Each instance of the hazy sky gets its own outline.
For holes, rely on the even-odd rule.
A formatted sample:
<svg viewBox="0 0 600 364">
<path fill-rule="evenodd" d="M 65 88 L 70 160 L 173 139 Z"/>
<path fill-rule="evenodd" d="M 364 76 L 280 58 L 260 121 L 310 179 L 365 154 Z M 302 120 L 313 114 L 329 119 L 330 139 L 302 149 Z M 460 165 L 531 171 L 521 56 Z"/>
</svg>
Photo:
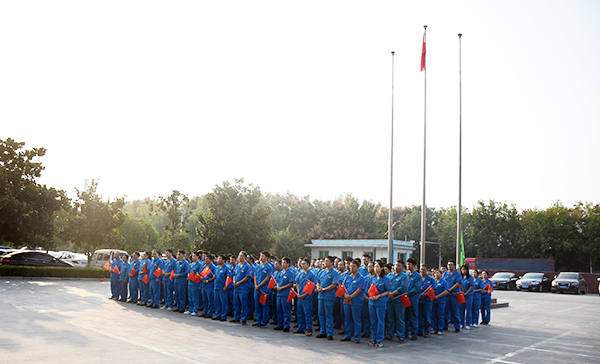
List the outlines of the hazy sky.
<svg viewBox="0 0 600 364">
<path fill-rule="evenodd" d="M 422 204 L 423 157 L 424 72 L 419 72 L 423 25 L 427 25 L 427 206 L 448 207 L 458 203 L 459 45 L 457 33 L 462 33 L 463 206 L 472 207 L 479 199 L 515 203 L 518 209 L 549 207 L 557 199 L 569 206 L 579 201 L 600 202 L 600 1 L 388 1 L 366 2 L 342 1 L 5 1 L 0 3 L 0 139 L 12 138 L 26 143 L 26 147 L 46 147 L 47 155 L 39 160 L 47 167 L 39 182 L 67 191 L 71 198 L 87 179 L 99 179 L 99 192 L 105 197 L 135 199 L 169 194 L 174 188 L 191 196 L 210 192 L 215 185 L 239 177 L 260 186 L 263 192 L 290 192 L 315 199 L 331 199 L 351 193 L 357 197 L 389 205 L 391 96 L 391 51 L 395 51 L 394 207 Z"/>
</svg>

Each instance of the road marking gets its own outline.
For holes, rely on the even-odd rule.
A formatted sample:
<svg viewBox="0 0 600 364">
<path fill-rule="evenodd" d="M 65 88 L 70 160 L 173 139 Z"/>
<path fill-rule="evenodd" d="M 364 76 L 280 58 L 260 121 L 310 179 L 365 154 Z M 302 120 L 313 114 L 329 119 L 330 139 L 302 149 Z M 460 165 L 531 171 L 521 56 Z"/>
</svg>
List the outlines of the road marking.
<svg viewBox="0 0 600 364">
<path fill-rule="evenodd" d="M 589 355 L 585 354 L 576 353 L 568 352 L 564 352 L 553 350 L 537 348 L 533 348 L 530 350 L 535 350 L 537 351 L 555 353 L 565 355 L 575 356 L 579 356 L 589 358 L 600 359 L 600 356 Z"/>
</svg>

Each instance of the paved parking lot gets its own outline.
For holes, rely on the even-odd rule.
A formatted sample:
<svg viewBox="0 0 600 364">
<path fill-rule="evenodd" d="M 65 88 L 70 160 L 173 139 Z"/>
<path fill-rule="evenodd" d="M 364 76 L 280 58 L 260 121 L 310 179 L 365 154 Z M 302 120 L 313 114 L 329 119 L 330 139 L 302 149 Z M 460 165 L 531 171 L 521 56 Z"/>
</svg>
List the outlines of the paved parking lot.
<svg viewBox="0 0 600 364">
<path fill-rule="evenodd" d="M 467 363 L 600 363 L 600 298 L 597 294 L 580 296 L 561 294 L 495 291 L 493 295 L 501 302 L 509 302 L 511 307 L 492 310 L 492 324 L 456 334 L 452 332 L 403 344 L 384 342 L 384 348 L 369 348 L 366 343 L 341 342 L 338 334 L 330 341 L 264 329 L 219 322 L 107 300 L 110 289 L 109 283 L 93 281 L 17 280 L 3 279 L 0 283 L 0 363 L 60 363 L 69 362 L 92 363 L 117 363 L 121 362 L 144 363 L 277 363 L 390 363 L 394 362 Z"/>
</svg>

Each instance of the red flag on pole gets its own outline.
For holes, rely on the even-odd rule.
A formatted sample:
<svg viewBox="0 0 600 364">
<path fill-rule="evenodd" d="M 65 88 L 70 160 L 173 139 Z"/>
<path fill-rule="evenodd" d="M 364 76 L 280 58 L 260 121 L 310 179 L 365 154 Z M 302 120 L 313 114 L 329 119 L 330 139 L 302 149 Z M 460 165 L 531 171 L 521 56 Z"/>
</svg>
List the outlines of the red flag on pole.
<svg viewBox="0 0 600 364">
<path fill-rule="evenodd" d="M 287 302 L 291 302 L 293 298 L 297 296 L 297 294 L 294 290 L 293 288 L 289 290 L 291 291 L 290 292 L 287 299 Z"/>
<path fill-rule="evenodd" d="M 162 271 L 160 267 L 157 267 L 157 268 L 153 274 L 155 276 L 158 278 L 162 275 L 163 272 Z"/>
<path fill-rule="evenodd" d="M 378 290 L 375 285 L 376 284 L 372 283 L 368 291 L 368 293 L 369 297 L 373 297 L 378 294 L 379 294 Z"/>
<path fill-rule="evenodd" d="M 202 279 L 200 274 L 196 273 L 194 276 L 194 279 L 193 279 L 195 283 L 200 283 L 200 282 Z"/>
<path fill-rule="evenodd" d="M 110 263 L 107 261 L 103 267 L 104 268 L 108 270 L 110 270 Z"/>
<path fill-rule="evenodd" d="M 271 275 L 271 277 L 268 284 L 267 289 L 271 289 L 275 287 L 276 283 L 273 277 Z"/>
<path fill-rule="evenodd" d="M 426 291 L 427 294 L 430 300 L 432 301 L 434 300 L 436 296 L 434 291 L 432 287 L 433 286 L 429 286 L 429 287 Z"/>
<path fill-rule="evenodd" d="M 466 302 L 465 297 L 463 292 L 459 292 L 459 294 L 458 292 L 456 296 L 457 300 L 457 303 L 464 303 Z"/>
<path fill-rule="evenodd" d="M 263 304 L 261 305 L 266 305 L 268 296 L 266 293 L 262 292 L 261 293 L 261 297 L 260 295 L 259 303 Z"/>
<path fill-rule="evenodd" d="M 232 283 L 232 280 L 230 276 L 227 276 L 225 284 L 225 288 L 226 287 L 231 283 Z"/>
<path fill-rule="evenodd" d="M 135 268 L 132 268 L 132 270 L 130 274 L 130 277 L 134 277 L 134 276 L 136 273 Z"/>
<path fill-rule="evenodd" d="M 303 289 L 303 292 L 308 293 L 306 294 L 311 295 L 316 286 L 315 285 L 313 282 L 307 280 L 307 281 Z"/>
<path fill-rule="evenodd" d="M 419 70 L 424 71 L 426 68 L 426 49 L 425 38 L 425 34 L 423 37 L 422 53 L 421 62 L 421 69 Z"/>
<path fill-rule="evenodd" d="M 485 288 L 487 289 L 489 295 L 490 293 L 491 295 L 491 293 L 493 290 L 493 288 L 490 283 L 488 283 Z"/>
<path fill-rule="evenodd" d="M 145 274 L 143 279 L 142 281 L 146 284 L 147 284 L 151 281 L 150 280 L 147 274 Z"/>
<path fill-rule="evenodd" d="M 410 299 L 407 293 L 400 295 L 399 297 L 404 308 L 410 307 L 411 305 Z"/>
<path fill-rule="evenodd" d="M 206 267 L 202 270 L 201 275 L 205 278 L 211 273 L 212 273 L 209 268 L 208 266 Z"/>
<path fill-rule="evenodd" d="M 336 291 L 336 296 L 341 298 L 347 291 L 343 283 L 342 284 L 341 283 Z"/>
<path fill-rule="evenodd" d="M 174 270 L 172 270 L 169 276 L 170 280 L 173 281 L 174 275 Z"/>
<path fill-rule="evenodd" d="M 112 271 L 113 273 L 120 274 L 120 272 L 117 266 L 116 265 Z"/>
</svg>

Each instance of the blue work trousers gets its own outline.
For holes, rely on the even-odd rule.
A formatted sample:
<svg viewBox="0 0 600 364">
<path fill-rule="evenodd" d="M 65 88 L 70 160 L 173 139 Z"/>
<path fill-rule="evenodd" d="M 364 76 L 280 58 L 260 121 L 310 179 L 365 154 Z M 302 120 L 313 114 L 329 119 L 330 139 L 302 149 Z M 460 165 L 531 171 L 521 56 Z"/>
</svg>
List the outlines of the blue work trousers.
<svg viewBox="0 0 600 364">
<path fill-rule="evenodd" d="M 228 299 L 228 295 L 227 291 L 225 292 L 221 289 L 214 289 L 215 309 L 215 316 L 221 320 L 225 320 L 227 316 Z"/>
<path fill-rule="evenodd" d="M 419 314 L 418 327 L 418 334 L 427 335 L 429 334 L 431 326 L 431 316 L 432 304 L 430 300 L 429 302 L 425 303 L 419 303 L 418 314 Z"/>
<path fill-rule="evenodd" d="M 386 306 L 374 306 L 373 304 L 369 304 L 369 310 L 371 325 L 371 341 L 376 342 L 382 342 L 384 337 L 385 321 L 386 310 Z"/>
<path fill-rule="evenodd" d="M 204 305 L 203 312 L 206 315 L 208 315 L 212 317 L 214 310 L 214 291 L 215 290 L 211 289 L 202 288 L 202 301 Z"/>
<path fill-rule="evenodd" d="M 442 332 L 444 328 L 445 306 L 446 306 L 444 301 L 440 299 L 433 301 L 432 310 L 432 325 L 433 329 L 436 333 L 438 332 Z"/>
<path fill-rule="evenodd" d="M 392 340 L 395 333 L 398 339 L 405 339 L 404 307 L 398 297 L 394 298 L 396 299 L 387 301 L 387 316 L 386 321 L 387 337 Z"/>
<path fill-rule="evenodd" d="M 344 324 L 344 336 L 349 339 L 354 338 L 354 340 L 360 340 L 361 336 L 362 320 L 362 307 L 361 296 L 357 300 L 356 298 L 349 303 L 343 302 L 343 306 L 342 311 L 345 317 Z"/>
<path fill-rule="evenodd" d="M 290 329 L 291 319 L 291 302 L 288 303 L 287 296 L 277 296 L 277 326 L 282 327 L 286 329 Z"/>
<path fill-rule="evenodd" d="M 262 294 L 262 292 L 254 290 L 254 298 L 256 310 L 256 322 L 259 324 L 266 325 L 268 324 L 268 320 L 270 316 L 270 310 L 271 300 L 270 289 L 268 292 L 264 292 L 267 294 L 266 302 L 264 305 L 260 303 L 260 299 Z"/>
<path fill-rule="evenodd" d="M 200 297 L 200 288 L 199 284 L 192 283 L 188 282 L 189 307 L 188 310 L 191 313 L 198 313 L 199 309 Z"/>
<path fill-rule="evenodd" d="M 248 298 L 249 292 L 244 289 L 239 289 L 235 288 L 234 291 L 234 321 L 240 321 L 244 323 L 247 321 L 248 311 Z"/>
<path fill-rule="evenodd" d="M 319 307 L 318 311 L 319 315 L 320 327 L 320 334 L 329 336 L 333 336 L 334 324 L 333 309 L 334 301 L 330 300 L 318 299 Z"/>
<path fill-rule="evenodd" d="M 306 330 L 311 333 L 313 329 L 312 327 L 313 319 L 313 300 L 312 296 L 307 296 L 303 299 L 298 301 L 297 320 L 298 318 L 298 330 L 303 331 L 301 330 Z"/>
<path fill-rule="evenodd" d="M 137 277 L 133 277 L 129 279 L 130 302 L 137 302 L 139 297 L 139 290 Z"/>
</svg>

